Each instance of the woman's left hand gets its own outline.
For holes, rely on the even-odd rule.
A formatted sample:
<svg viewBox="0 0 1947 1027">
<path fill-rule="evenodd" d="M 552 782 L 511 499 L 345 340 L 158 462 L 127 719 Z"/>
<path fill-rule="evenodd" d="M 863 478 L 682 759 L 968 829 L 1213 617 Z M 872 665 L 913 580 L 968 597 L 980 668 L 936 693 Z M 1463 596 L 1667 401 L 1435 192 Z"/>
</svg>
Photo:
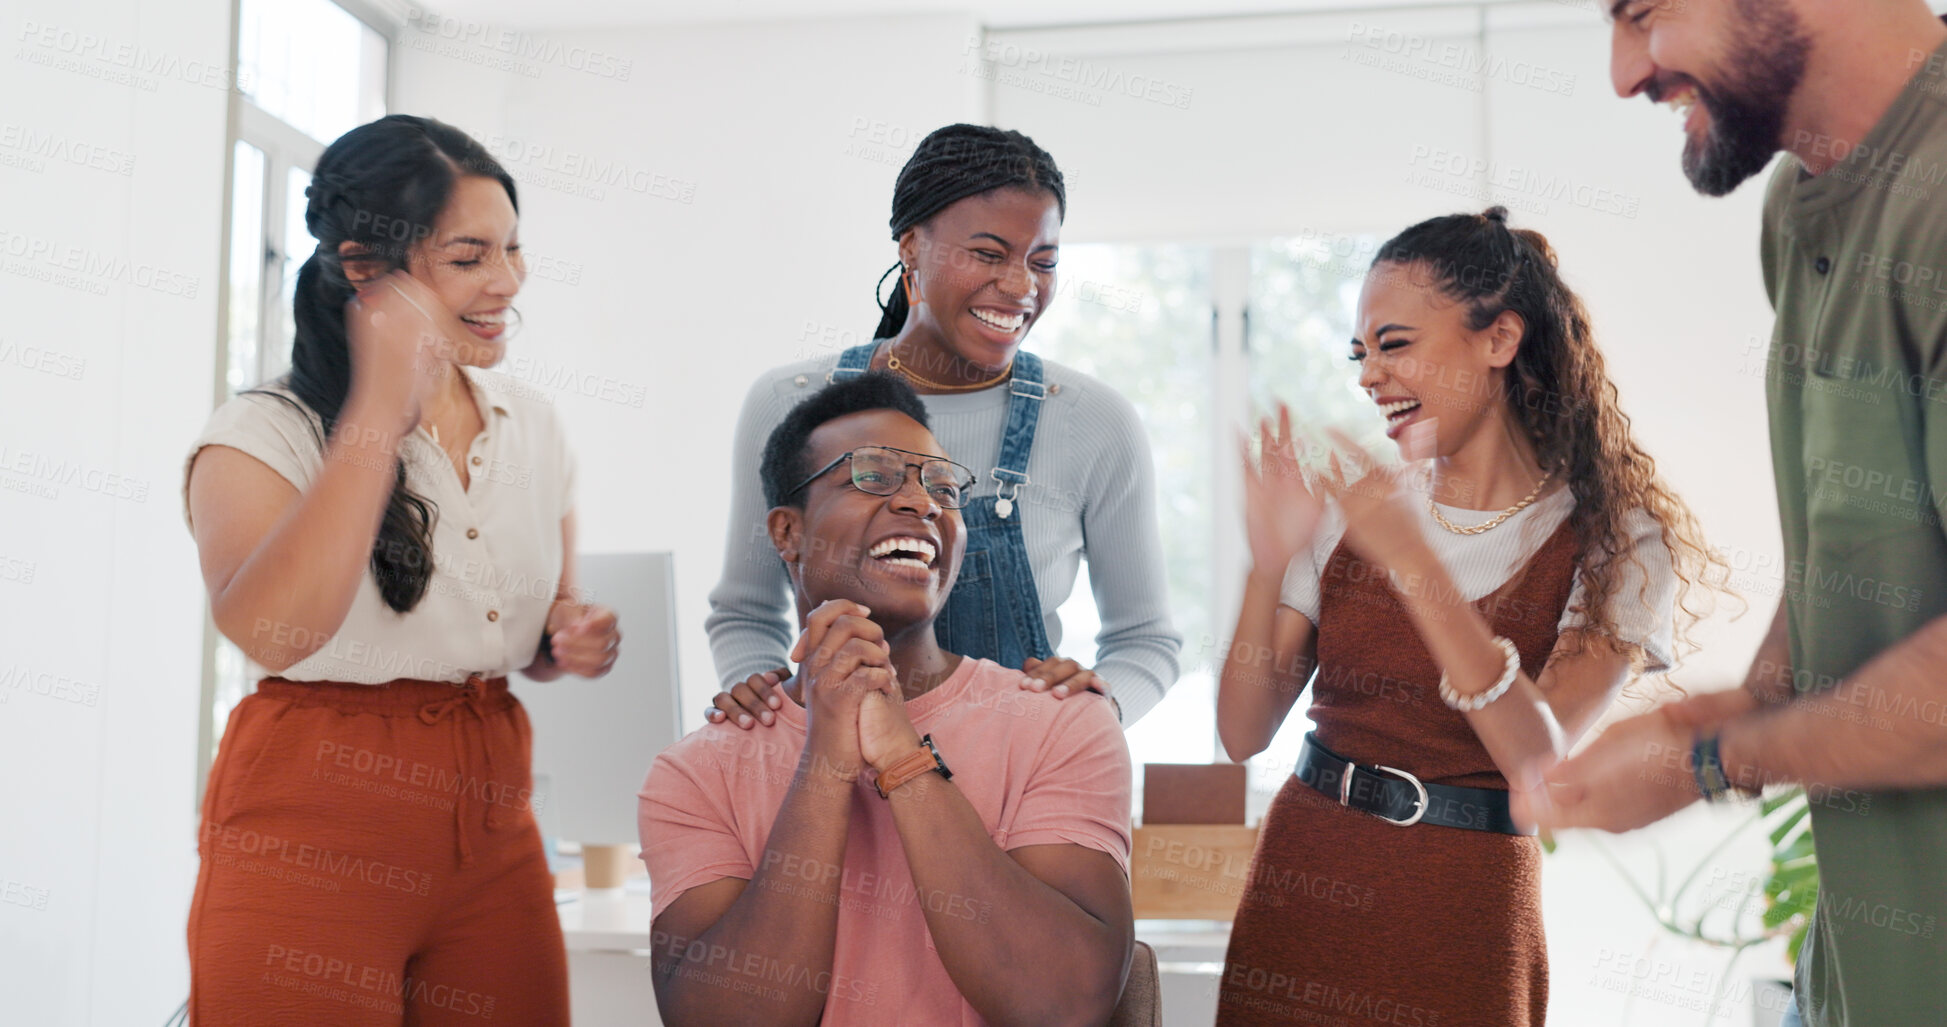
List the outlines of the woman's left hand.
<svg viewBox="0 0 1947 1027">
<path fill-rule="evenodd" d="M 568 599 L 557 599 L 551 606 L 547 620 L 547 629 L 550 636 L 549 654 L 555 666 L 563 671 L 591 678 L 600 677 L 611 669 L 619 653 L 620 632 L 616 612 L 605 606 L 578 603 Z"/>
<path fill-rule="evenodd" d="M 1093 691 L 1106 697 L 1110 695 L 1109 684 L 1092 670 L 1069 658 L 1059 657 L 1049 660 L 1029 657 L 1021 668 L 1029 676 L 1021 681 L 1021 687 L 1036 691 L 1047 691 L 1059 699 L 1085 691 Z"/>
<path fill-rule="evenodd" d="M 1417 433 L 1404 441 L 1405 463 L 1384 467 L 1347 435 L 1330 428 L 1329 467 L 1319 474 L 1319 481 L 1343 512 L 1346 524 L 1344 539 L 1358 556 L 1390 572 L 1411 570 L 1430 548 L 1421 529 L 1416 504 L 1425 500 L 1415 485 L 1417 452 L 1431 448 L 1431 432 Z M 1409 432 L 1421 425 L 1408 426 Z"/>
</svg>

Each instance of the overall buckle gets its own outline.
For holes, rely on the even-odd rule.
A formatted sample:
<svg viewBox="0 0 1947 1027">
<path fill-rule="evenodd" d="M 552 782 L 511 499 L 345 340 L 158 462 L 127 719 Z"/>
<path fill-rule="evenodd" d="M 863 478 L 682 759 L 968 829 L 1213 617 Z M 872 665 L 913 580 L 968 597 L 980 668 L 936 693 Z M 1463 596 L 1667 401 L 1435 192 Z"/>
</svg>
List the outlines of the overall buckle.
<svg viewBox="0 0 1947 1027">
<path fill-rule="evenodd" d="M 992 469 L 991 474 L 996 483 L 997 498 L 995 506 L 996 517 L 1004 520 L 1010 517 L 1014 507 L 1015 498 L 1022 486 L 1031 483 L 1030 477 L 1023 472 L 1005 472 L 999 467 Z"/>
</svg>

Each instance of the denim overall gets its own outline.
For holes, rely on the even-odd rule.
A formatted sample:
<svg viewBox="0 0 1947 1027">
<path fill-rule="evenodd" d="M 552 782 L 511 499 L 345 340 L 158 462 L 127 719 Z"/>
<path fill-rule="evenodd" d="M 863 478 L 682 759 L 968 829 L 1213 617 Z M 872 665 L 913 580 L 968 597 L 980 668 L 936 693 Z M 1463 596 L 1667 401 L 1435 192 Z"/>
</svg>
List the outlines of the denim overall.
<svg viewBox="0 0 1947 1027">
<path fill-rule="evenodd" d="M 966 532 L 966 548 L 958 579 L 934 625 L 940 647 L 968 657 L 990 659 L 1010 669 L 1020 669 L 1029 657 L 1048 659 L 1054 655 L 1047 639 L 1039 595 L 1033 579 L 1016 501 L 1021 487 L 1031 483 L 1026 470 L 1045 394 L 1041 361 L 1033 353 L 1017 352 L 1013 365 L 1007 421 L 996 467 L 991 470 L 997 494 L 970 498 L 960 511 Z M 844 350 L 829 380 L 850 379 L 868 370 L 877 340 Z"/>
</svg>

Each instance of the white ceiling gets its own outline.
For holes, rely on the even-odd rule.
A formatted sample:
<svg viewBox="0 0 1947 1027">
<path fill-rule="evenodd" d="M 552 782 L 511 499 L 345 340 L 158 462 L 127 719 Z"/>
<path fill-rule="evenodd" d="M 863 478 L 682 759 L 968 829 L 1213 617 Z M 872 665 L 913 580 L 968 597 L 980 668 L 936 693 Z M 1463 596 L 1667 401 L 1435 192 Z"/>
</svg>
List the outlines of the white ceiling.
<svg viewBox="0 0 1947 1027">
<path fill-rule="evenodd" d="M 985 26 L 997 28 L 1201 18 L 1414 6 L 1440 6 L 1477 0 L 1221 0 L 1215 3 L 1186 0 L 714 0 L 479 0 L 436 0 L 430 3 L 413 3 L 437 14 L 512 28 L 576 27 L 756 21 L 875 16 L 969 14 Z"/>
</svg>

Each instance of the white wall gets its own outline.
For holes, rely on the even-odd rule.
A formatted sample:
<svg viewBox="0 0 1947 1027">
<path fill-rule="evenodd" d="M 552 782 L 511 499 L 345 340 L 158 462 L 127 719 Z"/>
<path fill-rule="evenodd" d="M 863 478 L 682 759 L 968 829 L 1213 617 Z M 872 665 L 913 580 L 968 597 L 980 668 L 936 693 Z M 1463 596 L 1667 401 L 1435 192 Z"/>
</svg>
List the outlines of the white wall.
<svg viewBox="0 0 1947 1027">
<path fill-rule="evenodd" d="M 977 79 L 960 73 L 960 54 L 978 29 L 969 18 L 936 16 L 532 34 L 569 50 L 601 50 L 600 72 L 628 67 L 628 78 L 551 64 L 488 74 L 461 60 L 401 45 L 395 109 L 451 120 L 487 143 L 521 182 L 522 230 L 531 276 L 518 304 L 527 322 L 502 369 L 555 396 L 581 463 L 578 510 L 584 551 L 668 549 L 676 553 L 679 650 L 686 713 L 694 726 L 717 683 L 701 621 L 723 557 L 730 431 L 753 375 L 843 336 L 866 338 L 877 321 L 872 284 L 896 256 L 886 228 L 894 177 L 919 134 L 955 120 L 982 120 Z"/>
<path fill-rule="evenodd" d="M 1429 11 L 1417 17 L 1324 15 L 1214 22 L 1201 33 L 1176 25 L 1122 29 L 1029 30 L 996 34 L 987 51 L 996 63 L 989 89 L 995 123 L 1027 132 L 1051 151 L 1074 178 L 1062 241 L 1246 241 L 1318 231 L 1361 231 L 1447 208 L 1442 198 L 1408 190 L 1399 183 L 1414 146 L 1466 150 L 1478 142 L 1474 96 L 1345 60 L 1351 27 L 1384 18 L 1442 45 L 1473 31 L 1474 19 Z"/>
<path fill-rule="evenodd" d="M 85 5 L 26 0 L 7 7 L 0 93 L 12 98 L 0 123 L 0 481 L 0 780 L 8 781 L 7 824 L 0 846 L 0 1020 L 35 1025 L 160 1024 L 186 996 L 185 916 L 196 873 L 194 789 L 204 599 L 179 497 L 182 458 L 212 405 L 230 5 L 224 0 L 103 0 Z"/>
<path fill-rule="evenodd" d="M 1677 116 L 1642 99 L 1620 102 L 1609 85 L 1607 30 L 1587 14 L 1578 23 L 1550 26 L 1509 13 L 1491 35 L 1495 54 L 1562 67 L 1576 76 L 1576 88 L 1567 98 L 1525 89 L 1496 88 L 1491 95 L 1490 154 L 1508 168 L 1541 168 L 1620 200 L 1635 216 L 1608 213 L 1599 198 L 1586 205 L 1550 200 L 1548 213 L 1527 218 L 1555 243 L 1570 281 L 1587 302 L 1635 432 L 1666 478 L 1700 515 L 1713 543 L 1722 548 L 1735 569 L 1733 583 L 1750 603 L 1750 613 L 1730 624 L 1735 602 L 1697 636 L 1704 645 L 1681 680 L 1697 688 L 1740 679 L 1777 604 L 1781 551 L 1760 370 L 1773 323 L 1757 259 L 1763 175 L 1723 200 L 1697 195 L 1679 171 L 1681 136 Z"/>
</svg>

